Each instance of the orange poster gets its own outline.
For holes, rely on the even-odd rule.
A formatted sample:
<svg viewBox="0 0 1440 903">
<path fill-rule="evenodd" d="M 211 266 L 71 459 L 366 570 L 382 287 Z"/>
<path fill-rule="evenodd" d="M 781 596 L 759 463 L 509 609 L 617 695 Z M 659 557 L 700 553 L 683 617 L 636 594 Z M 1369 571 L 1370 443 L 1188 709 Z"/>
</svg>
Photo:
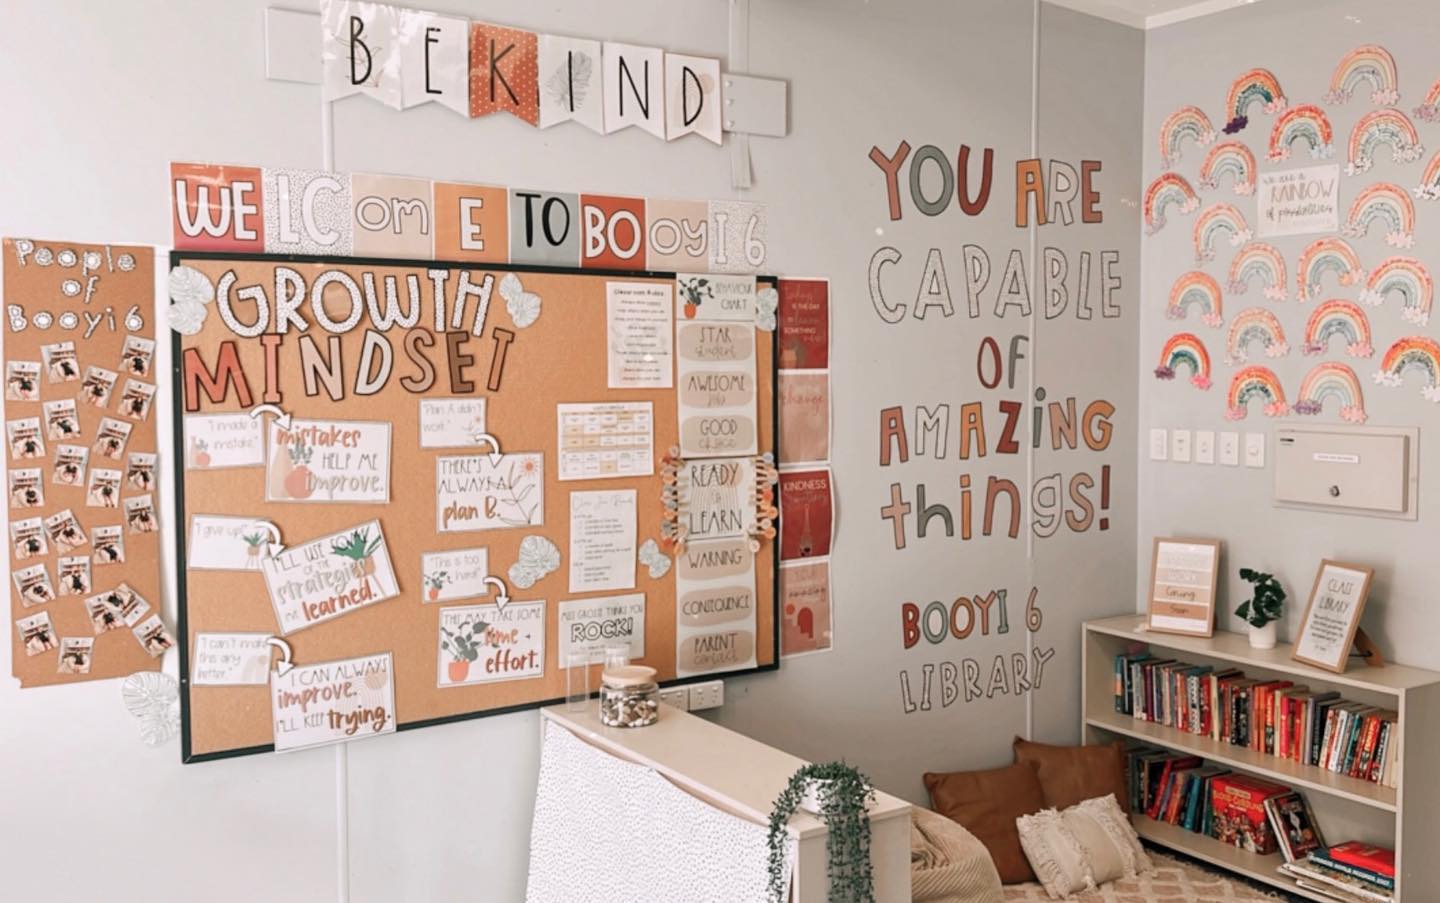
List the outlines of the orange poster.
<svg viewBox="0 0 1440 903">
<path fill-rule="evenodd" d="M 498 112 L 507 112 L 533 125 L 538 125 L 539 115 L 538 72 L 538 42 L 537 33 L 476 22 L 471 25 L 471 90 L 470 117 L 475 118 Z"/>
</svg>

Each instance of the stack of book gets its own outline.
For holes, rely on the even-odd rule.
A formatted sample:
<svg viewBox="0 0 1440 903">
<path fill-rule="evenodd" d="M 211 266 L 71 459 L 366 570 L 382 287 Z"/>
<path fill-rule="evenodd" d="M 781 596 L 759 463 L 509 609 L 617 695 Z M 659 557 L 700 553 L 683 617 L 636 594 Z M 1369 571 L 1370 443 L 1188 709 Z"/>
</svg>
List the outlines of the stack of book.
<svg viewBox="0 0 1440 903">
<path fill-rule="evenodd" d="M 1131 809 L 1152 819 L 1174 825 L 1262 854 L 1273 852 L 1277 846 L 1277 838 L 1266 814 L 1266 800 L 1293 794 L 1287 788 L 1249 776 L 1235 773 L 1196 757 L 1153 748 L 1141 747 L 1126 752 Z"/>
<path fill-rule="evenodd" d="M 1336 691 L 1316 692 L 1287 680 L 1247 678 L 1238 668 L 1219 669 L 1168 659 L 1156 659 L 1148 651 L 1116 656 L 1114 701 L 1117 712 L 1232 744 L 1393 788 L 1398 784 L 1399 717 L 1397 712 L 1342 699 Z"/>
<path fill-rule="evenodd" d="M 1393 851 L 1357 842 L 1348 842 L 1327 849 L 1323 848 L 1309 852 L 1304 859 L 1287 863 L 1279 869 L 1296 880 L 1300 886 L 1330 895 L 1339 900 L 1389 903 L 1394 900 L 1395 870 Z"/>
</svg>

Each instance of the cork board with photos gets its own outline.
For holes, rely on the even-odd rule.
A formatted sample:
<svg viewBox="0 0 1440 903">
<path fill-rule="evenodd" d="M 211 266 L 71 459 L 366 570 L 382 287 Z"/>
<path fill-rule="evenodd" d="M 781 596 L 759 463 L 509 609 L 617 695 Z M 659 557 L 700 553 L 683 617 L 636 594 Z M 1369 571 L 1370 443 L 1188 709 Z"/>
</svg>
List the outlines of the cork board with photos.
<svg viewBox="0 0 1440 903">
<path fill-rule="evenodd" d="M 174 642 L 161 618 L 161 596 L 155 396 L 154 256 L 151 248 L 6 238 L 2 247 L 6 319 L 4 338 L 9 561 L 11 579 L 12 669 L 22 688 L 118 677 L 159 667 L 161 655 Z"/>
<path fill-rule="evenodd" d="M 302 748 L 543 704 L 565 697 L 570 652 L 590 660 L 589 687 L 597 688 L 604 648 L 617 642 L 664 681 L 774 667 L 777 662 L 775 549 L 767 538 L 753 551 L 734 507 L 754 506 L 755 456 L 775 449 L 775 334 L 757 327 L 752 299 L 744 322 L 709 323 L 704 300 L 694 304 L 673 275 L 389 260 L 174 252 L 171 262 L 178 496 L 182 741 L 185 761 Z M 724 424 L 725 441 L 708 451 L 707 475 L 728 484 L 679 558 L 660 550 L 667 487 L 663 458 L 670 446 L 708 442 L 699 420 Z M 269 637 L 284 644 L 293 670 L 272 671 Z M 711 392 L 682 392 L 686 375 L 698 372 Z"/>
</svg>

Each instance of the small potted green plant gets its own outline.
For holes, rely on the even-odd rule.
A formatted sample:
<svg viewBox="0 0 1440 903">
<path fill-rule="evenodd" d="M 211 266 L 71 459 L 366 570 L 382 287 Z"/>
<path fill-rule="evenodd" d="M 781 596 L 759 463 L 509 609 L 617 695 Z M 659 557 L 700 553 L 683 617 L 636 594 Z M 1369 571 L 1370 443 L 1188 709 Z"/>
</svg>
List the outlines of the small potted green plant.
<svg viewBox="0 0 1440 903">
<path fill-rule="evenodd" d="M 1238 606 L 1235 613 L 1249 624 L 1249 642 L 1252 647 L 1258 649 L 1270 649 L 1275 647 L 1277 640 L 1277 623 L 1282 615 L 1287 593 L 1273 575 L 1242 567 L 1239 572 L 1241 579 L 1253 585 L 1252 597 Z"/>
<path fill-rule="evenodd" d="M 833 903 L 874 903 L 872 867 L 870 857 L 870 825 L 866 807 L 874 801 L 874 790 L 864 775 L 842 762 L 805 765 L 796 771 L 774 803 L 768 826 L 768 903 L 784 903 L 790 897 L 786 865 L 789 846 L 788 822 L 798 809 L 816 810 L 827 826 L 827 874 L 829 881 L 828 902 Z"/>
</svg>

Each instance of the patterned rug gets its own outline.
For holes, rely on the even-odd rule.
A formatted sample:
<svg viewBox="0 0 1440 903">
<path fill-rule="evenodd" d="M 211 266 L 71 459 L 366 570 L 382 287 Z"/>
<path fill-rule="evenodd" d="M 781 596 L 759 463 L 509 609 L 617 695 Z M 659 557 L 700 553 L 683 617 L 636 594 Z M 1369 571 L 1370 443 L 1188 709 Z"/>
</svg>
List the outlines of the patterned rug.
<svg viewBox="0 0 1440 903">
<path fill-rule="evenodd" d="M 1156 869 L 1153 873 L 1132 879 L 1122 879 L 1092 891 L 1076 895 L 1072 899 L 1089 903 L 1268 903 L 1289 898 L 1281 894 L 1263 892 L 1242 881 L 1226 877 L 1154 850 L 1146 849 Z M 1035 883 L 1004 887 L 1004 900 L 1009 903 L 1049 903 L 1049 899 L 1042 885 Z"/>
</svg>

